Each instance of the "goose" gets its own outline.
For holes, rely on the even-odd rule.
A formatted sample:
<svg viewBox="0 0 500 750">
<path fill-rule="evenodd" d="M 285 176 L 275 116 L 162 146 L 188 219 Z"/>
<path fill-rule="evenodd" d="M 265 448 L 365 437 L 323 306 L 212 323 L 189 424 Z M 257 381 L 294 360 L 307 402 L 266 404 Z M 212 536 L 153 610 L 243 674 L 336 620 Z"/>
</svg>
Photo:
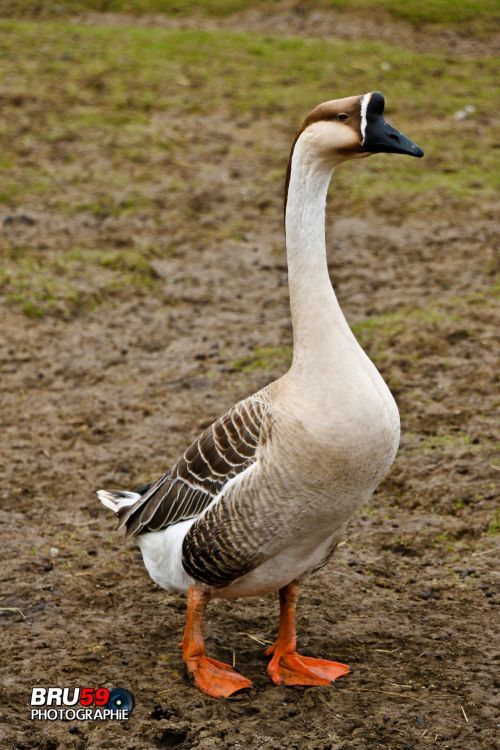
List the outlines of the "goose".
<svg viewBox="0 0 500 750">
<path fill-rule="evenodd" d="M 325 242 L 325 208 L 327 192 L 333 171 L 342 162 L 384 152 L 423 157 L 422 149 L 384 121 L 384 97 L 378 92 L 327 101 L 313 108 L 297 130 L 290 154 L 285 187 L 285 230 L 294 354 L 290 368 L 283 376 L 237 404 L 203 431 L 169 469 L 154 481 L 133 491 L 98 491 L 100 501 L 115 513 L 127 535 L 137 540 L 146 569 L 153 581 L 168 592 L 187 592 L 187 618 L 180 646 L 189 677 L 200 690 L 215 698 L 227 697 L 253 684 L 232 667 L 205 655 L 204 611 L 211 598 L 250 597 L 279 592 L 280 616 L 277 639 L 269 649 L 268 675 L 276 685 L 327 685 L 350 671 L 346 664 L 297 654 L 295 616 L 299 584 L 328 562 L 343 534 L 349 518 L 369 497 L 388 471 L 396 455 L 400 432 L 398 408 L 385 382 L 352 333 L 337 300 L 328 272 Z"/>
</svg>

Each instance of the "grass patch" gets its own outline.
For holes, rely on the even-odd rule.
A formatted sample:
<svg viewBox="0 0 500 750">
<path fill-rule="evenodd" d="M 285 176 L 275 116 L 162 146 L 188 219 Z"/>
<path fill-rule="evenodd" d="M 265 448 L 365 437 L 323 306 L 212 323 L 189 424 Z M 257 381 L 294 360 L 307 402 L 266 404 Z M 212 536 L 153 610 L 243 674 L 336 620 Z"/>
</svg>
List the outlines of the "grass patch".
<svg viewBox="0 0 500 750">
<path fill-rule="evenodd" d="M 356 323 L 351 326 L 354 333 L 361 342 L 366 341 L 373 337 L 374 333 L 383 337 L 391 337 L 397 334 L 407 327 L 409 323 L 436 324 L 449 319 L 449 315 L 445 311 L 433 306 L 426 308 L 409 308 L 400 310 L 371 317 Z"/>
<path fill-rule="evenodd" d="M 385 10 L 395 17 L 403 19 L 414 25 L 433 24 L 452 26 L 460 25 L 480 19 L 485 23 L 498 18 L 500 14 L 497 0 L 357 0 L 319 0 L 320 5 L 328 7 L 336 7 L 370 11 L 375 13 L 379 10 Z"/>
<path fill-rule="evenodd" d="M 311 106 L 326 98 L 379 88 L 387 94 L 389 119 L 423 146 L 427 157 L 422 161 L 383 155 L 338 171 L 338 183 L 349 190 L 351 203 L 361 203 L 392 194 L 401 194 L 411 208 L 415 196 L 432 206 L 443 193 L 472 202 L 479 196 L 492 196 L 497 187 L 491 93 L 497 78 L 497 64 L 490 58 L 464 60 L 416 53 L 391 45 L 368 42 L 271 37 L 228 32 L 170 31 L 161 28 L 83 27 L 58 23 L 3 22 L 0 26 L 4 45 L 0 60 L 7 125 L 0 140 L 3 156 L 18 165 L 21 155 L 41 142 L 44 157 L 55 151 L 63 163 L 57 176 L 60 180 L 81 157 L 83 148 L 92 144 L 109 163 L 114 180 L 127 184 L 126 166 L 182 154 L 182 140 L 176 143 L 168 129 L 160 133 L 150 126 L 156 115 L 178 124 L 180 118 L 210 116 L 218 111 L 230 120 L 249 117 L 267 119 L 272 133 L 263 153 L 281 184 L 289 141 L 296 125 Z M 45 160 L 3 184 L 1 201 L 14 205 L 23 197 L 53 190 L 55 175 Z M 461 121 L 454 116 L 469 104 L 475 109 Z M 276 135 L 283 141 L 283 150 L 273 148 Z M 19 115 L 25 115 L 24 129 L 19 134 Z"/>
<path fill-rule="evenodd" d="M 253 372 L 257 370 L 272 371 L 278 370 L 283 371 L 290 365 L 292 352 L 290 346 L 282 346 L 278 347 L 257 347 L 252 353 L 233 362 L 232 368 L 248 373 Z"/>
<path fill-rule="evenodd" d="M 492 519 L 488 527 L 488 533 L 494 535 L 500 534 L 500 509 L 497 509 L 494 514 Z"/>
<path fill-rule="evenodd" d="M 3 0 L 2 9 L 3 15 L 22 16 L 40 16 L 44 17 L 68 15 L 90 11 L 124 13 L 136 15 L 151 14 L 162 14 L 168 16 L 192 16 L 225 17 L 253 8 L 270 10 L 277 9 L 284 4 L 277 0 L 67 0 L 63 3 L 52 0 Z M 483 31 L 492 30 L 492 22 L 499 17 L 498 3 L 494 0 L 403 0 L 317 0 L 302 0 L 301 6 L 311 9 L 345 9 L 370 13 L 385 12 L 396 18 L 403 19 L 412 25 L 433 24 L 451 27 L 470 25 Z"/>
<path fill-rule="evenodd" d="M 353 324 L 351 328 L 362 346 L 368 348 L 375 340 L 380 339 L 386 347 L 390 340 L 407 330 L 410 326 L 431 329 L 436 329 L 445 324 L 452 322 L 458 324 L 465 322 L 470 314 L 468 307 L 489 307 L 498 297 L 500 293 L 500 282 L 495 282 L 481 291 L 463 295 L 448 297 L 438 304 L 432 304 L 426 307 L 416 308 L 403 308 L 395 311 L 371 317 Z"/>
<path fill-rule="evenodd" d="M 429 436 L 423 439 L 420 443 L 419 448 L 427 452 L 433 451 L 437 449 L 442 449 L 460 447 L 467 447 L 472 445 L 472 441 L 469 435 L 462 433 L 449 433 Z"/>
<path fill-rule="evenodd" d="M 124 13 L 136 15 L 151 14 L 163 14 L 169 16 L 184 16 L 195 13 L 215 17 L 227 16 L 251 6 L 263 7 L 263 0 L 258 0 L 250 3 L 246 0 L 67 0 L 63 3 L 52 0 L 4 0 L 2 13 L 17 16 L 60 16 L 89 12 Z M 270 0 L 271 4 L 277 1 Z"/>
<path fill-rule="evenodd" d="M 289 145 L 295 126 L 312 105 L 326 98 L 381 88 L 388 98 L 388 118 L 426 149 L 423 161 L 383 155 L 338 170 L 336 202 L 340 210 L 361 208 L 378 200 L 395 201 L 407 214 L 427 206 L 431 212 L 465 210 L 494 194 L 497 185 L 491 92 L 496 84 L 496 62 L 490 58 L 464 59 L 418 53 L 392 45 L 361 41 L 308 39 L 240 33 L 148 28 L 82 26 L 74 23 L 1 21 L 0 71 L 3 127 L 0 133 L 1 170 L 0 205 L 4 214 L 33 207 L 68 218 L 87 213 L 97 221 L 128 219 L 137 226 L 165 225 L 170 243 L 186 242 L 185 233 L 200 242 L 215 242 L 255 230 L 255 215 L 248 211 L 235 211 L 238 217 L 198 227 L 199 214 L 217 218 L 218 200 L 198 206 L 192 199 L 197 173 L 192 157 L 219 121 L 231 129 L 219 161 L 229 164 L 250 157 L 263 169 L 244 183 L 252 201 L 266 185 L 270 196 L 282 190 Z M 30 252 L 13 253 L 8 241 L 0 249 L 0 257 L 11 258 L 5 266 L 2 285 L 8 301 L 22 305 L 28 315 L 37 317 L 52 310 L 72 314 L 87 304 L 98 304 L 105 298 L 95 268 L 112 288 L 119 277 L 135 289 L 155 281 L 142 259 L 111 249 L 90 251 L 82 261 L 71 255 L 79 241 L 69 239 L 66 245 L 52 248 L 42 266 Z M 385 338 L 406 324 L 407 310 L 353 326 L 362 343 L 376 332 Z M 233 135 L 254 123 L 266 123 L 265 135 L 249 146 Z M 273 356 L 259 355 L 240 367 L 272 367 Z M 410 313 L 426 324 L 442 312 Z M 462 119 L 454 118 L 468 103 L 475 108 Z M 170 218 L 177 229 L 170 234 Z M 80 279 L 94 279 L 90 285 Z"/>
<path fill-rule="evenodd" d="M 420 308 L 408 308 L 371 317 L 351 325 L 351 329 L 363 348 L 373 355 L 392 350 L 392 341 L 411 327 L 417 327 L 433 331 L 447 325 L 451 321 L 458 324 L 469 317 L 468 306 L 489 307 L 500 291 L 500 284 L 496 283 L 479 292 L 446 298 L 440 305 L 434 304 Z M 233 362 L 233 368 L 248 372 L 259 370 L 277 370 L 284 371 L 291 361 L 292 351 L 290 346 L 258 347 L 252 353 Z M 429 450 L 459 445 L 471 446 L 471 438 L 464 433 L 455 432 L 450 434 L 430 436 L 419 443 L 418 449 Z"/>
<path fill-rule="evenodd" d="M 447 553 L 452 553 L 455 551 L 457 544 L 457 540 L 447 531 L 443 531 L 434 536 L 433 540 L 433 545 L 439 548 L 444 548 Z"/>
<path fill-rule="evenodd" d="M 7 302 L 20 307 L 26 316 L 37 319 L 50 315 L 68 319 L 83 311 L 91 310 L 107 297 L 119 297 L 132 291 L 136 294 L 149 290 L 156 282 L 156 276 L 147 259 L 135 250 L 109 251 L 78 249 L 44 259 L 41 263 L 35 254 L 25 250 L 20 252 L 16 263 L 8 265 L 0 276 L 0 290 Z"/>
<path fill-rule="evenodd" d="M 460 322 L 460 312 L 461 304 L 441 308 L 433 305 L 422 308 L 403 308 L 392 312 L 374 316 L 353 324 L 351 328 L 361 346 L 373 357 L 377 359 L 384 353 L 389 350 L 400 337 L 405 336 L 410 328 L 418 327 L 424 330 L 437 331 L 451 320 L 456 323 Z M 417 349 L 409 355 L 412 360 L 417 360 L 419 355 Z"/>
</svg>

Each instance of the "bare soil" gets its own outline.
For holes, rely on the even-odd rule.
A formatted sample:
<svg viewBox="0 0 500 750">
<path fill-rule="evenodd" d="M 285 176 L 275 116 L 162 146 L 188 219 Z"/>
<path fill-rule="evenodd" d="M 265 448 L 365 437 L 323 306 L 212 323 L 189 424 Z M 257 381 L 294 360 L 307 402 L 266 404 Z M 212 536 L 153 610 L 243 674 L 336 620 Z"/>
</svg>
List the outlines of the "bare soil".
<svg viewBox="0 0 500 750">
<path fill-rule="evenodd" d="M 257 201 L 241 193 L 247 172 L 259 169 L 259 152 L 250 150 L 233 175 L 226 174 L 215 122 L 194 136 L 191 158 L 197 162 L 197 194 L 193 200 L 193 223 L 210 228 L 242 211 L 254 220 L 255 234 L 203 244 L 203 232 L 155 265 L 161 283 L 153 295 L 104 301 L 99 307 L 68 320 L 53 315 L 35 321 L 8 307 L 2 314 L 0 352 L 2 407 L 1 571 L 0 612 L 4 672 L 1 690 L 0 747 L 57 750 L 148 750 L 177 747 L 183 749 L 417 750 L 434 747 L 452 750 L 489 750 L 494 747 L 499 705 L 494 569 L 499 547 L 492 528 L 498 466 L 495 462 L 495 335 L 499 330 L 490 306 L 496 227 L 487 205 L 467 214 L 409 219 L 392 203 L 362 216 L 336 216 L 333 192 L 328 225 L 332 279 L 350 323 L 375 320 L 374 328 L 359 326 L 362 342 L 392 387 L 402 413 L 402 446 L 394 467 L 373 500 L 351 523 L 348 534 L 331 563 L 303 587 L 299 611 L 299 644 L 303 653 L 347 662 L 353 673 L 330 687 L 290 688 L 272 686 L 265 673 L 264 647 L 254 640 L 272 641 L 277 625 L 277 601 L 273 597 L 211 603 L 207 624 L 210 655 L 232 663 L 255 683 L 252 691 L 219 703 L 197 692 L 186 679 L 178 647 L 184 619 L 184 597 L 165 594 L 149 580 L 137 548 L 115 535 L 113 519 L 93 495 L 100 486 L 132 487 L 166 469 L 196 433 L 235 402 L 283 372 L 283 364 L 245 368 L 240 363 L 259 346 L 277 350 L 291 341 L 279 198 Z M 154 218 L 88 217 L 72 220 L 29 206 L 2 226 L 20 240 L 45 249 L 70 236 L 80 247 L 129 236 L 162 236 L 161 207 Z M 129 723 L 35 723 L 28 718 L 32 685 L 89 686 L 120 685 L 135 693 L 136 708 Z M 180 235 L 187 229 L 169 216 L 168 231 Z"/>
</svg>

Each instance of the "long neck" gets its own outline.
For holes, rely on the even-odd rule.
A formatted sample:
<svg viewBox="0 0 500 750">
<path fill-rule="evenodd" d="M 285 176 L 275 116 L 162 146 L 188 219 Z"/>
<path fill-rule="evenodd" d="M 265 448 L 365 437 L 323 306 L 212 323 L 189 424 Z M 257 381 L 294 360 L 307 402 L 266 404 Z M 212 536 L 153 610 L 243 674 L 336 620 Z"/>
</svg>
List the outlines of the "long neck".
<svg viewBox="0 0 500 750">
<path fill-rule="evenodd" d="M 333 166 L 311 157 L 299 138 L 292 156 L 285 220 L 290 297 L 293 331 L 294 355 L 293 367 L 306 368 L 317 367 L 320 362 L 331 359 L 335 354 L 336 342 L 347 339 L 352 340 L 352 335 L 341 310 L 332 287 L 328 271 L 325 241 L 325 207 L 328 188 L 333 172 Z"/>
</svg>

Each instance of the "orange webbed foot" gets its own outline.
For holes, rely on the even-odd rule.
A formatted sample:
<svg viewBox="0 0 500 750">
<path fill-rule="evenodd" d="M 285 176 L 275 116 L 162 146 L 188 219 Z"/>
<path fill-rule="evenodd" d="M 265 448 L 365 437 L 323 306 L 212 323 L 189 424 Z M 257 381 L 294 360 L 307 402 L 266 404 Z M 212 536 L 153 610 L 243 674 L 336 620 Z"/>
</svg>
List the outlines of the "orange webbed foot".
<svg viewBox="0 0 500 750">
<path fill-rule="evenodd" d="M 274 647 L 270 647 L 266 653 L 272 653 L 273 657 L 268 665 L 267 673 L 275 684 L 296 685 L 326 685 L 349 673 L 349 667 L 342 663 L 298 655 L 297 652 L 284 653 L 279 651 Z"/>
<path fill-rule="evenodd" d="M 275 684 L 298 685 L 327 685 L 340 677 L 349 673 L 349 667 L 342 663 L 302 656 L 296 652 L 296 642 L 295 611 L 298 589 L 298 583 L 292 582 L 279 590 L 280 599 L 280 623 L 278 636 L 274 644 L 266 650 L 266 655 L 272 656 L 267 668 L 267 673 Z"/>
<path fill-rule="evenodd" d="M 190 659 L 187 663 L 188 672 L 195 684 L 201 691 L 210 696 L 216 698 L 226 698 L 241 690 L 252 687 L 252 682 L 248 679 L 240 674 L 229 665 L 206 656 L 202 655 L 195 660 Z"/>
</svg>

